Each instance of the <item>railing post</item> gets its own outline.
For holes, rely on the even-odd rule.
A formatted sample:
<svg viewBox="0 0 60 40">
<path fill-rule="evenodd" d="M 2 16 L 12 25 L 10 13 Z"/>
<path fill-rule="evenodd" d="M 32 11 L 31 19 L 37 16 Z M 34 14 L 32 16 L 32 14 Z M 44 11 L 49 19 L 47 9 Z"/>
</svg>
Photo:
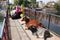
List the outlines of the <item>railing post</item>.
<svg viewBox="0 0 60 40">
<path fill-rule="evenodd" d="M 50 23 L 51 15 L 49 13 L 48 24 L 48 29 L 49 31 Z"/>
<path fill-rule="evenodd" d="M 36 10 L 35 12 L 35 21 L 36 19 Z"/>
<path fill-rule="evenodd" d="M 29 10 L 29 18 L 30 16 L 30 8 Z"/>
<path fill-rule="evenodd" d="M 1 37 L 0 40 L 2 40 Z"/>
</svg>

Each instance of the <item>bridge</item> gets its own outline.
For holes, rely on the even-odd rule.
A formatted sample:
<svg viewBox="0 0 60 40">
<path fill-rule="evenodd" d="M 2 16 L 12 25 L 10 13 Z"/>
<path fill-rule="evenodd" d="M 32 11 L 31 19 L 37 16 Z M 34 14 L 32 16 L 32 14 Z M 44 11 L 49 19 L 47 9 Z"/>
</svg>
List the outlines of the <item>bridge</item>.
<svg viewBox="0 0 60 40">
<path fill-rule="evenodd" d="M 44 40 L 44 38 L 38 38 L 36 36 L 32 35 L 31 31 L 30 30 L 25 30 L 25 25 L 21 25 L 22 22 L 21 22 L 21 19 L 12 20 L 11 18 L 9 18 L 9 16 L 8 16 L 8 12 L 6 12 L 6 17 L 4 18 L 4 21 L 3 21 L 3 26 L 1 27 L 2 28 L 0 33 L 2 33 L 0 37 L 0 40 Z M 57 31 L 56 32 L 57 28 L 54 27 L 58 27 L 58 32 L 60 32 L 59 28 L 60 28 L 60 25 L 59 25 L 60 24 L 60 21 L 59 21 L 60 19 L 59 18 L 60 18 L 60 16 L 57 16 L 57 15 L 51 15 L 51 19 L 50 19 L 50 27 L 49 27 L 50 33 L 51 33 L 52 37 L 49 38 L 47 38 L 47 40 L 59 40 L 60 39 L 58 35 L 60 34 L 60 33 L 57 33 Z M 42 12 L 38 12 L 34 10 L 28 9 L 25 10 L 25 15 L 27 16 L 34 19 L 35 20 L 41 21 L 41 22 L 47 28 L 48 27 L 48 20 L 49 20 L 49 18 L 48 18 L 49 16 L 48 16 L 49 14 L 44 14 Z M 53 28 L 50 28 L 50 27 L 53 27 Z M 59 20 L 56 19 L 59 19 Z M 57 18 L 58 17 L 58 18 Z M 55 29 L 56 29 L 56 30 Z"/>
</svg>

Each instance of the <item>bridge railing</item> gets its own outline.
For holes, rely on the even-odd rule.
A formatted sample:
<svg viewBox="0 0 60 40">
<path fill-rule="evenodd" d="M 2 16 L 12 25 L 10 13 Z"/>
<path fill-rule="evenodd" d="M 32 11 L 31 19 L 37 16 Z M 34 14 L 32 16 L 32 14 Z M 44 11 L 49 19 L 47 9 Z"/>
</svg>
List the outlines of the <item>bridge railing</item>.
<svg viewBox="0 0 60 40">
<path fill-rule="evenodd" d="M 47 28 L 48 28 L 48 23 L 49 25 L 49 29 L 56 33 L 56 34 L 60 35 L 60 16 L 52 14 L 41 12 L 43 11 L 37 11 L 30 9 L 25 9 L 25 15 L 29 16 L 29 17 L 39 21 L 40 22 Z M 50 25 L 49 22 L 49 14 L 51 16 L 50 19 Z"/>
<path fill-rule="evenodd" d="M 9 13 L 6 13 L 6 18 L 5 16 L 0 26 L 0 40 L 8 40 L 8 24 L 7 26 L 8 19 L 8 15 L 7 14 Z"/>
</svg>

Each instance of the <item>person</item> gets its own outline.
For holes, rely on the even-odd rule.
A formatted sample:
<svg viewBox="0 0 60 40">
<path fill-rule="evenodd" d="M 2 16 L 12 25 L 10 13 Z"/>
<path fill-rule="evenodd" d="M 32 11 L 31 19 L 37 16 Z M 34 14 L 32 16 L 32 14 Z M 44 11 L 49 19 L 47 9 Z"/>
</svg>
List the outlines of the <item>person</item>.
<svg viewBox="0 0 60 40">
<path fill-rule="evenodd" d="M 24 17 L 24 5 L 22 3 L 21 7 L 21 11 L 23 13 L 19 16 Z"/>
<path fill-rule="evenodd" d="M 20 10 L 19 6 L 17 4 L 16 8 L 16 12 L 17 14 Z"/>
</svg>

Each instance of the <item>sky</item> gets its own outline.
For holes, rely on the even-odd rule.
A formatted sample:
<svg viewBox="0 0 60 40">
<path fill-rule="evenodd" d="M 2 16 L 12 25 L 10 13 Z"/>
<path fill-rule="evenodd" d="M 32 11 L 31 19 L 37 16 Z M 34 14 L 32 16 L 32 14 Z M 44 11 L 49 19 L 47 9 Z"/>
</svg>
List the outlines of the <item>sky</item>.
<svg viewBox="0 0 60 40">
<path fill-rule="evenodd" d="M 45 2 L 49 2 L 50 0 L 36 0 L 37 2 L 41 1 Z M 51 1 L 55 1 L 56 2 L 58 0 L 51 0 Z"/>
</svg>

